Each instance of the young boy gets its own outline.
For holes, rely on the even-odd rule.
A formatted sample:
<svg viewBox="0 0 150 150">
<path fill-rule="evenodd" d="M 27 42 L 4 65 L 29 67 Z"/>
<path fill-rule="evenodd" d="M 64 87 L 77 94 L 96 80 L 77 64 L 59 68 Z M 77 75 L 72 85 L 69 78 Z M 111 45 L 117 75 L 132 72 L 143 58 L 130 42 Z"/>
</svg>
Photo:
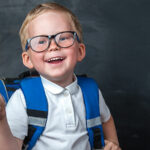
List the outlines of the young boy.
<svg viewBox="0 0 150 150">
<path fill-rule="evenodd" d="M 45 130 L 33 148 L 33 150 L 91 150 L 89 139 L 86 127 L 85 108 L 81 90 L 77 82 L 78 79 L 74 73 L 74 69 L 77 63 L 83 60 L 85 56 L 85 45 L 83 44 L 81 27 L 75 15 L 69 10 L 55 3 L 45 3 L 38 6 L 29 12 L 20 30 L 20 36 L 23 50 L 24 50 L 22 54 L 23 64 L 30 69 L 35 69 L 40 75 L 40 76 L 48 102 L 48 116 Z M 12 96 L 7 105 L 6 112 L 4 107 L 5 105 L 2 96 L 0 96 L 0 150 L 21 150 L 24 140 L 28 133 L 28 118 L 26 110 L 26 102 L 22 91 L 19 88 Z M 109 110 L 105 103 L 100 91 L 99 92 L 99 98 L 101 118 L 105 141 L 105 146 L 104 150 L 120 150 L 114 122 Z"/>
</svg>

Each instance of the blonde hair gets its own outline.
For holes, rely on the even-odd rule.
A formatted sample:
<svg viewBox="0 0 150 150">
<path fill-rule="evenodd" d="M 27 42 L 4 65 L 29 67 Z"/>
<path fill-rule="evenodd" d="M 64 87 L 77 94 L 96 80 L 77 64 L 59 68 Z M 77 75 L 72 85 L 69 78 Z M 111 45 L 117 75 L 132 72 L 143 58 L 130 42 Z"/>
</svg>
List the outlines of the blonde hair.
<svg viewBox="0 0 150 150">
<path fill-rule="evenodd" d="M 73 25 L 74 29 L 75 28 L 81 42 L 83 42 L 82 33 L 82 29 L 78 19 L 70 10 L 63 6 L 59 4 L 53 2 L 49 2 L 47 3 L 39 4 L 28 13 L 20 29 L 20 32 L 19 33 L 22 47 L 23 51 L 25 49 L 25 45 L 28 38 L 29 38 L 28 33 L 28 26 L 29 22 L 30 22 L 35 18 L 39 16 L 41 14 L 48 11 L 54 11 L 63 12 L 69 15 L 72 21 Z"/>
</svg>

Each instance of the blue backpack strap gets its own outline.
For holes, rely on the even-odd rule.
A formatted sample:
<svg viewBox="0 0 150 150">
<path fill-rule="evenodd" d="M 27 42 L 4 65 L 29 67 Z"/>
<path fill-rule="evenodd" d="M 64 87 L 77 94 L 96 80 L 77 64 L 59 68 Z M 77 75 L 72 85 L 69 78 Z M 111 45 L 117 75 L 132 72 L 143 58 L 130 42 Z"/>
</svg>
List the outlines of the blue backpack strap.
<svg viewBox="0 0 150 150">
<path fill-rule="evenodd" d="M 5 100 L 6 104 L 7 104 L 7 103 L 14 92 L 19 88 L 20 88 L 20 83 L 21 79 L 28 77 L 36 76 L 40 76 L 39 75 L 35 70 L 28 70 L 30 71 L 26 71 L 22 73 L 15 78 L 6 78 L 0 79 L 0 92 L 3 96 Z"/>
<path fill-rule="evenodd" d="M 86 112 L 87 128 L 89 136 L 90 146 L 91 144 L 91 149 L 96 148 L 94 149 L 98 149 L 104 147 L 104 139 L 102 127 L 100 116 L 99 103 L 99 90 L 98 86 L 94 80 L 90 78 L 82 77 L 77 77 L 78 79 L 78 83 L 81 88 L 83 95 L 84 102 L 85 104 Z"/>
<path fill-rule="evenodd" d="M 0 82 L 0 92 L 3 96 L 5 100 L 6 104 L 7 103 L 12 94 L 20 87 L 19 82 L 21 81 L 17 78 L 7 78 L 5 79 L 1 79 Z"/>
<path fill-rule="evenodd" d="M 48 105 L 47 100 L 43 86 L 40 77 L 30 77 L 32 78 L 27 78 L 23 79 L 20 83 L 20 85 L 25 97 L 27 108 L 28 119 L 29 123 L 28 136 L 25 138 L 24 143 L 24 148 L 28 150 L 31 150 L 40 136 L 44 130 L 46 124 L 48 112 Z"/>
</svg>

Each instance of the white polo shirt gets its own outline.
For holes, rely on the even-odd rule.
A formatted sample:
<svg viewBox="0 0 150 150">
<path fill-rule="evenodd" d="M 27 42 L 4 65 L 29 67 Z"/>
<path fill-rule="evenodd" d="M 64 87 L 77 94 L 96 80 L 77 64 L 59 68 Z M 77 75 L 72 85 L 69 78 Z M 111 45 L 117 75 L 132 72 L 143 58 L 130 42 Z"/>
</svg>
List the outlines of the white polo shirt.
<svg viewBox="0 0 150 150">
<path fill-rule="evenodd" d="M 48 103 L 48 116 L 47 123 L 45 129 L 43 133 L 40 137 L 36 144 L 33 148 L 33 150 L 91 150 L 88 138 L 86 127 L 85 108 L 82 93 L 80 88 L 77 83 L 77 79 L 71 84 L 65 88 L 59 86 L 53 83 L 42 77 L 41 77 L 45 92 L 47 97 Z M 28 128 L 28 117 L 26 111 L 26 105 L 23 93 L 19 88 L 13 95 L 9 101 L 6 110 L 8 122 L 11 129 L 13 135 L 18 138 L 23 140 L 27 134 Z M 103 96 L 99 90 L 100 110 L 102 122 L 108 121 L 110 117 L 110 112 L 104 101 Z M 39 87 L 34 87 L 37 88 Z"/>
</svg>

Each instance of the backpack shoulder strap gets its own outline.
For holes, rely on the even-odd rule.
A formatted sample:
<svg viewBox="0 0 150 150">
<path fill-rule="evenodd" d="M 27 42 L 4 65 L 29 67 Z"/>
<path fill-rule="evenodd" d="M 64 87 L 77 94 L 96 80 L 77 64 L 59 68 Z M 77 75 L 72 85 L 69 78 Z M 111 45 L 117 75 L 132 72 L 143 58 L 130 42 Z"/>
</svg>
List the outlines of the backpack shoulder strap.
<svg viewBox="0 0 150 150">
<path fill-rule="evenodd" d="M 0 79 L 0 92 L 3 96 L 5 100 L 6 103 L 6 105 L 9 100 L 12 94 L 19 88 L 20 88 L 20 81 L 25 78 L 30 77 L 28 78 L 35 76 L 39 76 L 39 75 L 36 71 L 32 70 L 27 71 L 23 72 L 20 74 L 15 78 L 4 78 Z"/>
<path fill-rule="evenodd" d="M 98 87 L 96 83 L 92 78 L 82 77 L 78 77 L 78 83 L 81 88 L 83 95 L 86 107 L 87 108 L 91 108 L 86 110 L 88 115 L 86 117 L 87 121 L 88 120 L 92 118 L 94 118 L 100 115 L 99 108 L 100 107 L 96 107 L 99 106 L 99 98 Z M 95 109 L 96 108 L 97 108 L 99 109 Z"/>
<path fill-rule="evenodd" d="M 19 81 L 20 82 L 19 78 L 7 78 L 5 79 L 1 79 L 0 82 L 0 92 L 3 96 L 5 100 L 6 104 L 7 103 L 12 94 L 20 87 Z"/>
<path fill-rule="evenodd" d="M 99 89 L 97 83 L 91 78 L 83 77 L 79 77 L 78 75 L 78 83 L 81 88 L 85 105 L 86 112 L 87 128 L 89 136 L 89 140 L 90 142 L 91 148 L 99 148 L 104 147 L 104 139 L 103 134 L 101 121 L 100 117 L 99 102 Z"/>
<path fill-rule="evenodd" d="M 20 84 L 20 85 L 25 97 L 27 108 L 28 119 L 29 123 L 28 136 L 25 138 L 24 143 L 25 144 L 24 146 L 27 150 L 31 150 L 42 133 L 45 127 L 47 119 L 48 111 L 48 105 L 47 100 L 43 86 L 40 77 L 29 77 L 31 78 L 26 78 L 21 81 Z"/>
</svg>

